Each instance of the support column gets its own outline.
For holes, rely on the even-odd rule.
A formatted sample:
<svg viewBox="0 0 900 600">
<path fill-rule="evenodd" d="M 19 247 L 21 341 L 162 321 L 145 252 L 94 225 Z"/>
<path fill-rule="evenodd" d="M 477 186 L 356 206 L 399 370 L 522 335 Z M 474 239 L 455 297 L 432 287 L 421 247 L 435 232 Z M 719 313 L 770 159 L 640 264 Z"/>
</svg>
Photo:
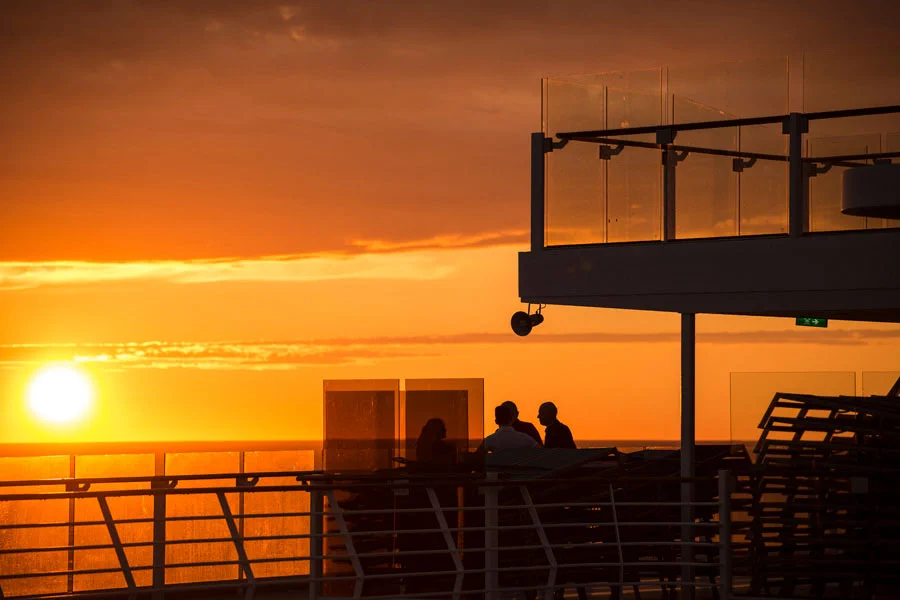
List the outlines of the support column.
<svg viewBox="0 0 900 600">
<path fill-rule="evenodd" d="M 808 183 L 802 161 L 803 134 L 808 133 L 808 120 L 801 113 L 791 113 L 787 120 L 783 122 L 783 133 L 789 136 L 789 232 L 792 237 L 800 236 L 808 231 L 809 223 L 809 216 L 808 197 L 806 191 Z"/>
<path fill-rule="evenodd" d="M 531 252 L 537 252 L 544 249 L 545 241 L 545 199 L 544 195 L 545 187 L 544 155 L 546 143 L 544 133 L 532 133 L 531 138 Z"/>
<path fill-rule="evenodd" d="M 695 476 L 695 313 L 682 313 L 681 318 L 681 478 L 691 478 Z M 693 542 L 693 511 L 689 503 L 693 501 L 693 492 L 694 484 L 683 482 L 681 488 L 681 500 L 682 504 L 681 515 L 681 534 L 682 542 Z M 687 564 L 693 562 L 693 546 L 684 544 L 682 548 L 682 561 L 681 578 L 683 583 L 690 584 L 694 582 L 694 569 Z M 694 599 L 694 585 L 682 585 L 682 599 Z"/>
</svg>

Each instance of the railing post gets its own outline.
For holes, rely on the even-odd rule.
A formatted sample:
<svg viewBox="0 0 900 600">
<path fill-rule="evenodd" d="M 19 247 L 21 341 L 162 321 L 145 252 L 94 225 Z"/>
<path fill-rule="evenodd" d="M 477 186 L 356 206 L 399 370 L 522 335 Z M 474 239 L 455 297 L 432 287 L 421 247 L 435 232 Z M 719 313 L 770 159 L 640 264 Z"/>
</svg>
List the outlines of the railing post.
<svg viewBox="0 0 900 600">
<path fill-rule="evenodd" d="M 485 543 L 485 600 L 498 600 L 499 576 L 498 568 L 499 564 L 498 556 L 499 540 L 499 533 L 498 502 L 499 490 L 496 485 L 488 485 L 483 488 L 485 513 L 484 517 L 485 529 L 484 535 Z M 497 473 L 486 473 L 486 479 L 488 483 L 497 481 Z"/>
<path fill-rule="evenodd" d="M 730 600 L 732 593 L 732 551 L 731 504 L 732 476 L 729 470 L 719 470 L 718 478 L 720 536 L 720 600 Z"/>
<path fill-rule="evenodd" d="M 543 132 L 531 134 L 531 252 L 536 252 L 544 249 L 545 241 L 545 155 L 546 139 Z"/>
<path fill-rule="evenodd" d="M 322 491 L 314 490 L 310 492 L 310 496 L 309 549 L 310 560 L 309 567 L 309 600 L 316 600 L 320 597 L 323 572 L 324 554 L 323 539 L 324 521 L 323 516 L 324 504 Z"/>
<path fill-rule="evenodd" d="M 678 159 L 677 155 L 674 149 L 669 144 L 664 150 L 662 155 L 663 169 L 663 210 L 662 239 L 665 241 L 676 239 L 676 170 Z"/>
<path fill-rule="evenodd" d="M 681 345 L 681 478 L 690 480 L 695 474 L 695 313 L 682 313 L 681 318 L 682 324 Z M 690 543 L 694 542 L 693 521 L 694 482 L 684 480 L 681 485 L 681 559 L 682 599 L 692 600 L 694 596 L 694 569 L 688 564 L 693 562 L 693 547 Z"/>
<path fill-rule="evenodd" d="M 152 600 L 163 600 L 165 593 L 163 589 L 165 585 L 166 539 L 166 495 L 165 491 L 169 486 L 168 481 L 153 481 L 150 489 L 157 489 L 153 494 L 153 550 L 152 573 Z M 155 456 L 155 476 L 165 476 L 165 453 L 157 452 Z"/>
<path fill-rule="evenodd" d="M 805 116 L 793 111 L 783 123 L 783 133 L 789 136 L 789 229 L 791 237 L 799 237 L 809 230 L 809 214 L 808 197 L 806 193 L 807 181 L 802 160 L 802 150 L 803 134 L 808 133 L 808 121 Z"/>
<path fill-rule="evenodd" d="M 75 566 L 75 550 L 74 552 L 75 538 L 76 502 L 74 498 L 69 498 L 68 503 L 68 544 L 69 548 L 67 552 L 68 575 L 67 576 L 67 590 L 70 595 L 74 592 L 74 577 L 73 573 Z M 69 478 L 73 480 L 76 476 L 76 455 L 70 453 L 69 458 Z M 1 598 L 3 593 L 0 593 Z"/>
</svg>

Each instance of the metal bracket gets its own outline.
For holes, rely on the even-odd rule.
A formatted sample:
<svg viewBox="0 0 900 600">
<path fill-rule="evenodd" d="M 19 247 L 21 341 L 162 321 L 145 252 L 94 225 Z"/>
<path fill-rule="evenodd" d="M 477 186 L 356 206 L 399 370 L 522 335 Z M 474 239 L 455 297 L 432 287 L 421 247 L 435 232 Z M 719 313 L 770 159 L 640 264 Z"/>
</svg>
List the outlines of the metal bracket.
<svg viewBox="0 0 900 600">
<path fill-rule="evenodd" d="M 243 488 L 250 488 L 255 487 L 259 480 L 258 476 L 251 477 L 245 476 L 236 477 L 236 487 Z"/>
<path fill-rule="evenodd" d="M 67 492 L 84 492 L 89 491 L 91 483 L 87 482 L 67 481 L 65 484 L 65 488 Z"/>
<path fill-rule="evenodd" d="M 739 173 L 754 166 L 757 161 L 757 158 L 744 159 L 738 158 L 734 158 L 732 166 L 733 172 Z"/>
<path fill-rule="evenodd" d="M 667 164 L 667 157 L 670 153 L 674 158 L 676 164 L 685 160 L 689 156 L 690 152 L 686 150 L 681 152 L 679 152 L 669 149 L 664 149 L 662 156 L 662 164 L 665 165 Z"/>
<path fill-rule="evenodd" d="M 172 489 L 176 487 L 178 482 L 177 479 L 162 478 L 160 479 L 155 479 L 151 480 L 150 485 L 151 489 Z"/>
<path fill-rule="evenodd" d="M 610 160 L 614 156 L 620 155 L 626 146 L 623 144 L 616 145 L 615 148 L 609 145 L 601 144 L 599 147 L 599 156 L 600 160 Z"/>
<path fill-rule="evenodd" d="M 562 149 L 568 144 L 569 140 L 567 139 L 556 141 L 549 137 L 545 137 L 543 149 L 544 153 L 549 153 L 555 150 Z"/>
<path fill-rule="evenodd" d="M 831 170 L 834 165 L 830 163 L 806 163 L 804 166 L 804 175 L 809 178 L 814 177 L 820 174 L 824 174 Z"/>
</svg>

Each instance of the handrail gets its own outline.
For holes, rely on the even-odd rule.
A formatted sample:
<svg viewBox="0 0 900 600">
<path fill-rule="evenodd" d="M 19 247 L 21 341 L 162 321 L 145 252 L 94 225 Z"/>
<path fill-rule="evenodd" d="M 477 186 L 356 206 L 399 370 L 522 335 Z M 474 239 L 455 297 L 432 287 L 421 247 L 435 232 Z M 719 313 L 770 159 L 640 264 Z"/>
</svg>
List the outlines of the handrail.
<svg viewBox="0 0 900 600">
<path fill-rule="evenodd" d="M 586 141 L 579 138 L 592 138 L 615 135 L 637 135 L 655 133 L 662 131 L 684 131 L 738 127 L 783 123 L 790 118 L 791 114 L 783 114 L 760 117 L 742 118 L 663 125 L 617 128 L 568 132 L 559 132 L 554 135 L 561 140 Z M 804 113 L 794 113 L 808 120 L 823 120 L 900 113 L 900 105 L 885 105 L 875 107 Z"/>
<path fill-rule="evenodd" d="M 458 599 L 472 594 L 487 598 L 518 589 L 538 589 L 546 599 L 570 583 L 557 574 L 579 572 L 589 579 L 584 584 L 659 586 L 666 582 L 642 580 L 637 574 L 683 566 L 682 549 L 687 546 L 707 549 L 704 560 L 690 560 L 689 566 L 718 572 L 720 543 L 715 537 L 722 524 L 711 516 L 722 513 L 720 500 L 701 499 L 691 504 L 710 518 L 696 522 L 697 540 L 686 542 L 677 538 L 682 524 L 677 501 L 652 502 L 640 497 L 646 482 L 676 484 L 683 479 L 655 477 L 627 480 L 604 477 L 560 481 L 576 482 L 603 481 L 610 495 L 591 500 L 575 496 L 572 503 L 553 496 L 533 499 L 551 480 L 502 478 L 493 473 L 466 476 L 455 481 L 440 478 L 413 482 L 404 478 L 384 477 L 380 505 L 355 507 L 337 493 L 358 488 L 356 479 L 292 485 L 243 485 L 231 474 L 209 476 L 235 480 L 230 486 L 180 488 L 168 486 L 139 489 L 82 490 L 61 479 L 55 485 L 68 485 L 72 491 L 0 495 L 0 504 L 31 499 L 96 498 L 103 518 L 63 523 L 17 523 L 0 525 L 0 530 L 55 526 L 105 526 L 109 541 L 66 544 L 6 546 L 0 556 L 11 556 L 17 565 L 28 565 L 28 557 L 64 552 L 114 552 L 114 560 L 86 565 L 70 562 L 69 568 L 21 569 L 0 573 L 0 597 L 10 597 L 9 586 L 56 577 L 98 577 L 121 573 L 119 587 L 90 590 L 91 594 L 119 593 L 131 596 L 151 592 L 156 598 L 171 590 L 214 588 L 240 589 L 250 599 L 261 586 L 288 581 L 310 587 L 310 598 L 325 598 L 324 583 L 351 583 L 354 598 L 381 582 L 410 587 L 417 581 L 432 588 L 446 576 L 447 589 L 422 593 L 407 590 L 405 597 L 451 597 Z M 271 511 L 261 514 L 233 512 L 227 495 L 273 493 L 310 493 L 309 510 Z M 224 521 L 228 531 L 173 539 L 134 540 L 120 537 L 125 525 L 166 530 L 166 523 L 214 520 Z M 155 510 L 158 503 L 177 497 L 216 497 L 205 514 L 176 516 Z M 165 584 L 170 569 L 226 568 L 230 577 L 202 584 Z M 273 535 L 245 535 L 243 519 L 283 519 L 290 514 L 308 529 L 292 533 L 272 528 Z M 118 507 L 110 498 L 135 496 L 154 499 L 153 518 L 116 518 Z M 190 545 L 230 545 L 230 555 L 166 555 L 165 548 Z M 471 488 L 486 500 L 460 506 L 440 499 L 447 489 Z M 290 564 L 291 573 L 308 563 L 310 575 L 291 575 L 271 580 L 261 576 L 263 564 Z M 290 545 L 291 553 L 260 553 L 258 543 L 309 540 L 309 547 Z M 503 557 L 518 551 L 534 552 L 539 561 L 512 565 Z M 352 564 L 352 572 L 322 570 L 321 563 Z M 419 487 L 426 493 L 399 497 L 389 492 Z M 689 581 L 686 586 L 722 588 L 718 582 Z M 463 589 L 463 579 L 470 581 L 484 575 L 484 585 Z M 651 553 L 659 551 L 656 560 L 637 559 L 639 548 Z M 409 542 L 423 536 L 439 542 L 422 546 Z M 402 515 L 410 515 L 412 520 L 389 526 Z M 426 558 L 410 568 L 410 556 Z M 59 593 L 22 596 L 47 599 Z M 137 552 L 134 548 L 152 548 L 163 552 Z M 485 514 L 483 525 L 469 515 Z M 153 585 L 139 585 L 153 573 Z M 17 536 L 18 543 L 25 544 L 28 536 Z M 408 498 L 396 507 L 395 498 Z M 272 473 L 271 477 L 286 477 L 286 473 Z M 716 478 L 694 478 L 713 483 Z M 86 485 L 97 481 L 90 479 L 79 482 Z M 368 591 L 365 597 L 382 597 Z"/>
</svg>

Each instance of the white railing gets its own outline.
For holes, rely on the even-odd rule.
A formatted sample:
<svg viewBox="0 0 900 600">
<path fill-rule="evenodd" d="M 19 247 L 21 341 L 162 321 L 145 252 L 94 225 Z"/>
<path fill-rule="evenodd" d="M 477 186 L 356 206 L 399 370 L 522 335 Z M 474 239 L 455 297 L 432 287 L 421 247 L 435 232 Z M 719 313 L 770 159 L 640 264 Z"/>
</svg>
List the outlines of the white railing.
<svg viewBox="0 0 900 600">
<path fill-rule="evenodd" d="M 717 480 L 692 480 L 702 492 L 689 507 L 694 519 L 683 522 L 679 479 L 558 479 L 510 480 L 497 473 L 460 476 L 373 475 L 330 476 L 319 473 L 263 473 L 154 478 L 117 478 L 4 483 L 0 491 L 0 507 L 62 500 L 97 504 L 102 519 L 61 522 L 43 519 L 0 522 L 0 597 L 40 598 L 65 595 L 72 590 L 55 591 L 39 582 L 62 578 L 121 575 L 121 583 L 90 591 L 135 597 L 140 591 L 161 599 L 167 591 L 194 588 L 241 588 L 248 600 L 266 587 L 308 587 L 310 598 L 467 597 L 504 598 L 522 592 L 550 599 L 561 589 L 679 588 L 689 598 L 695 588 L 713 588 L 725 600 L 731 593 L 730 473 L 721 471 Z M 308 509 L 235 514 L 233 507 L 255 494 L 301 494 L 309 501 Z M 107 541 L 89 543 L 41 544 L 40 531 L 62 527 L 105 529 Z M 64 569 L 50 567 L 40 556 L 114 551 L 116 565 L 81 569 L 71 560 Z M 166 551 L 185 544 L 230 545 L 229 556 L 222 560 L 174 561 Z M 231 578 L 177 584 L 176 571 L 217 567 L 233 568 Z M 124 505 L 129 497 L 151 500 L 153 517 L 117 518 L 115 507 Z M 211 522 L 224 523 L 226 535 L 176 536 L 179 526 Z M 185 496 L 195 505 L 215 498 L 202 515 L 173 515 L 165 506 Z M 272 528 L 263 535 L 247 535 L 248 522 L 285 523 L 288 518 L 302 521 L 305 531 Z M 269 563 L 296 564 L 293 575 L 269 577 L 259 575 Z M 285 554 L 271 550 L 280 544 L 289 550 L 291 541 L 305 540 L 309 551 Z M 123 539 L 122 530 L 142 526 L 152 539 Z M 290 475 L 297 484 L 277 485 L 267 483 Z M 680 539 L 684 524 L 692 530 L 691 539 Z M 247 549 L 269 543 L 267 554 Z M 61 486 L 61 491 L 46 491 L 48 486 Z M 190 487 L 199 481 L 212 487 Z"/>
</svg>

